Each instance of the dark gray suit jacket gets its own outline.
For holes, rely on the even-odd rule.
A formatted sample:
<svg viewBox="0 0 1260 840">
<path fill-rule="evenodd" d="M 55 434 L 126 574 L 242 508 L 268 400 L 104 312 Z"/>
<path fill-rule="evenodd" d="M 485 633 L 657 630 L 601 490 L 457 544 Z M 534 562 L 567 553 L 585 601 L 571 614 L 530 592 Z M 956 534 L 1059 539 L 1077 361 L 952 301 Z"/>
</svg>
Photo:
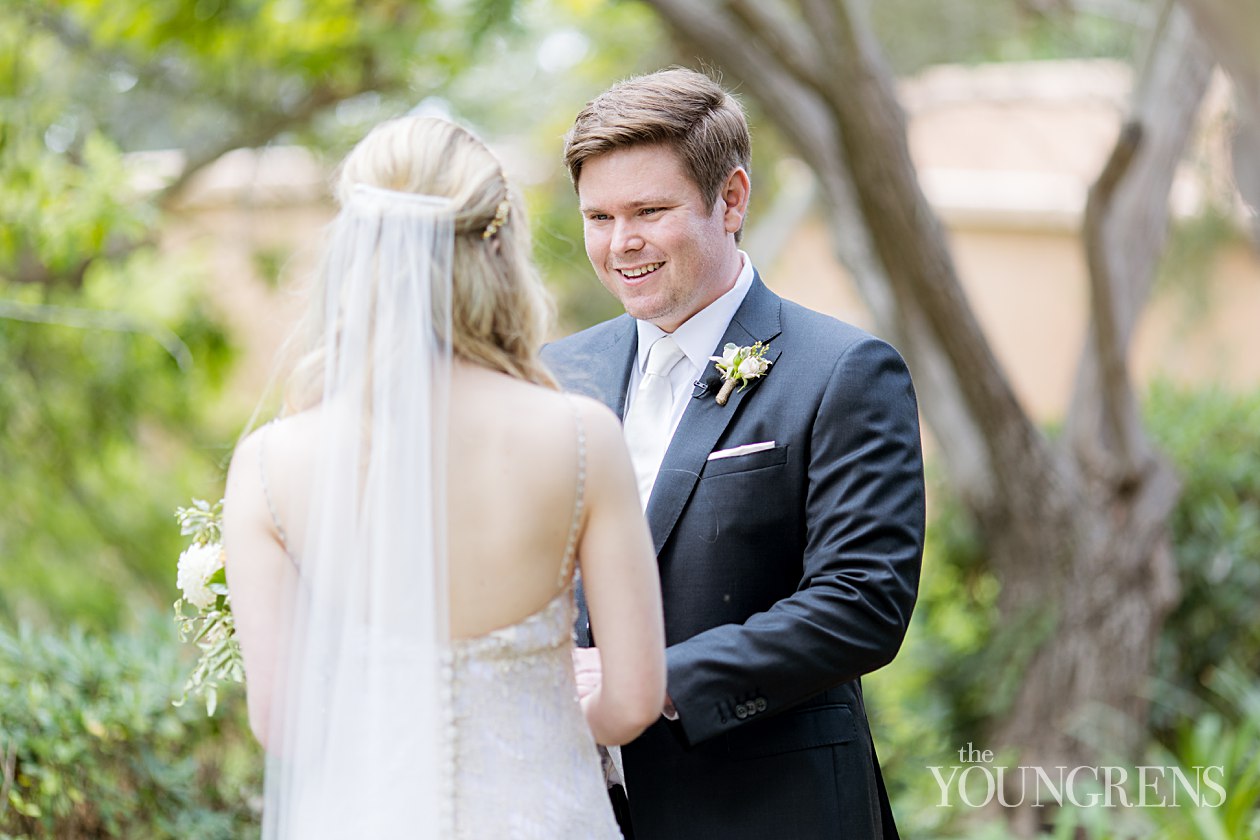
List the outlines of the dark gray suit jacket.
<svg viewBox="0 0 1260 840">
<path fill-rule="evenodd" d="M 771 369 L 720 407 L 715 402 L 721 375 L 707 367 L 665 454 L 647 512 L 660 567 L 667 638 L 668 689 L 681 717 L 678 722 L 660 721 L 623 750 L 635 840 L 886 838 L 896 834 L 876 763 L 859 678 L 891 661 L 902 642 L 916 597 L 924 534 L 924 493 L 917 409 L 909 373 L 895 349 L 857 328 L 779 298 L 757 277 L 719 345 L 768 342 Z M 566 388 L 601 400 L 621 416 L 638 337 L 633 319 L 624 315 L 548 346 L 543 357 Z M 773 449 L 710 461 L 712 451 L 773 440 Z"/>
</svg>

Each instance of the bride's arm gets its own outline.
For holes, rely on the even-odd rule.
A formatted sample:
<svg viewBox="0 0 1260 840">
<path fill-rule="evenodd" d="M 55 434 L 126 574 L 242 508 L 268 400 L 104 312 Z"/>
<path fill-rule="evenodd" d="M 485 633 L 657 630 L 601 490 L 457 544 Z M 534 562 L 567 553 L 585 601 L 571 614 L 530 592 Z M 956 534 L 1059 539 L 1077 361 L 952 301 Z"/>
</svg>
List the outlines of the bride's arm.
<svg viewBox="0 0 1260 840">
<path fill-rule="evenodd" d="M 223 529 L 226 570 L 237 636 L 240 642 L 245 666 L 248 711 L 251 728 L 261 744 L 267 747 L 267 732 L 271 714 L 270 706 L 284 629 L 285 596 L 296 573 L 277 535 L 264 492 L 259 457 L 260 433 L 255 432 L 238 445 L 229 470 L 224 504 Z"/>
<path fill-rule="evenodd" d="M 593 633 L 599 649 L 603 675 L 597 687 L 582 699 L 583 711 L 596 740 L 601 744 L 620 745 L 634 739 L 661 715 L 665 697 L 664 635 L 659 576 L 649 531 L 641 509 L 633 470 L 616 417 L 601 404 L 583 403 L 588 442 L 586 516 L 577 552 Z"/>
</svg>

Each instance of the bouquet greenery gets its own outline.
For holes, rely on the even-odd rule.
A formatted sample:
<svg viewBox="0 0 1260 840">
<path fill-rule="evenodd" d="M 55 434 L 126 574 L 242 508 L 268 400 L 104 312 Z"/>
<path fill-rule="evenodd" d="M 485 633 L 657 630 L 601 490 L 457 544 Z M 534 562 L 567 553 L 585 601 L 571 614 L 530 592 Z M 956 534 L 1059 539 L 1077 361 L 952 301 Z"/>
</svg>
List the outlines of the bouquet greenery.
<svg viewBox="0 0 1260 840">
<path fill-rule="evenodd" d="M 183 596 L 174 603 L 175 618 L 182 640 L 197 645 L 199 657 L 176 705 L 183 705 L 191 692 L 204 698 L 208 715 L 213 715 L 217 706 L 219 686 L 227 682 L 244 683 L 244 669 L 227 587 L 221 527 L 222 499 L 213 505 L 195 498 L 191 508 L 177 508 L 176 515 L 182 534 L 192 537 L 192 542 L 179 557 L 177 565 L 177 585 Z"/>
</svg>

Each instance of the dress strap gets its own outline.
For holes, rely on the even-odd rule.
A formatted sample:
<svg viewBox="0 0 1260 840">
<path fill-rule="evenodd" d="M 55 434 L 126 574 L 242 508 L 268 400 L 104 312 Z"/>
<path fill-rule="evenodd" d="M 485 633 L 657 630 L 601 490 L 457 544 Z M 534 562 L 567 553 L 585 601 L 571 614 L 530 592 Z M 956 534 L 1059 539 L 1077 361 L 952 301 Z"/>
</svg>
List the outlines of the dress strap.
<svg viewBox="0 0 1260 840">
<path fill-rule="evenodd" d="M 286 531 L 280 519 L 271 494 L 267 479 L 266 460 L 265 456 L 267 439 L 272 423 L 268 423 L 260 430 L 259 447 L 259 472 L 264 496 L 277 534 L 282 547 L 288 557 L 292 560 L 295 560 L 288 544 Z"/>
<path fill-rule="evenodd" d="M 586 437 L 579 404 L 571 395 L 566 393 L 567 398 L 573 411 L 576 429 L 578 463 L 577 468 L 576 494 L 572 518 L 558 582 L 561 587 L 567 585 L 573 571 L 577 539 L 585 504 L 584 498 L 586 475 Z"/>
</svg>

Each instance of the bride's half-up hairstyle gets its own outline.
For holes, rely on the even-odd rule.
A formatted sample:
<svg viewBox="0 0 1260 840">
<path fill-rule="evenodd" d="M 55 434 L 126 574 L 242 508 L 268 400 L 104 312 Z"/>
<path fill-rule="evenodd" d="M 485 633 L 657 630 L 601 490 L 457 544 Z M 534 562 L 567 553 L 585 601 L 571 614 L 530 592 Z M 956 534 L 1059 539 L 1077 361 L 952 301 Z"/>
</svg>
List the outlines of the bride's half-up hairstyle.
<svg viewBox="0 0 1260 840">
<path fill-rule="evenodd" d="M 336 199 L 344 206 L 357 185 L 451 199 L 454 216 L 454 244 L 452 274 L 452 350 L 456 357 L 535 383 L 555 388 L 555 381 L 537 356 L 552 316 L 552 305 L 532 262 L 530 234 L 521 196 L 508 184 L 499 161 L 480 139 L 453 122 L 433 117 L 403 117 L 376 126 L 350 153 L 340 167 L 335 186 Z M 308 409 L 319 401 L 323 375 L 322 352 L 324 334 L 330 325 L 322 323 L 322 293 L 311 294 L 312 305 L 299 336 L 302 352 L 285 389 L 286 414 Z"/>
</svg>

